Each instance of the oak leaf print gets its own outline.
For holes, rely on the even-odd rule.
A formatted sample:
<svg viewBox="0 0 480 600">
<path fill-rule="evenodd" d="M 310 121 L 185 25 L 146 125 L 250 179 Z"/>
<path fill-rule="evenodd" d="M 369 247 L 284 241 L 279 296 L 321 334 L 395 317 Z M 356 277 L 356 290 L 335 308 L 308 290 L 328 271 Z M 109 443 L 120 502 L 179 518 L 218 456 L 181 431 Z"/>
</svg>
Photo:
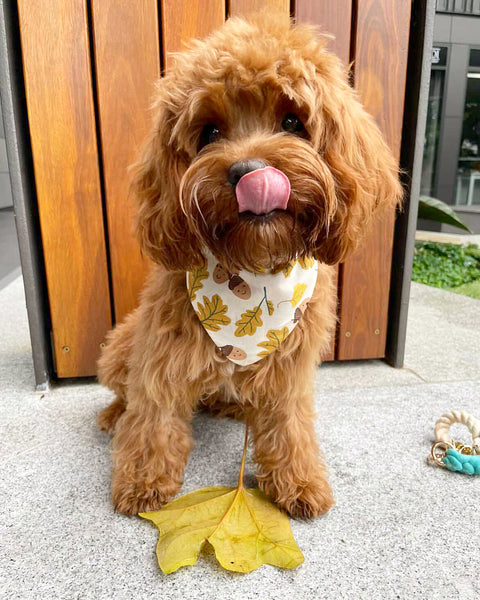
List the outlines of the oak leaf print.
<svg viewBox="0 0 480 600">
<path fill-rule="evenodd" d="M 280 330 L 268 330 L 267 335 L 267 340 L 261 342 L 257 344 L 257 345 L 265 349 L 261 352 L 256 355 L 262 357 L 267 356 L 279 347 L 281 343 L 285 340 L 289 333 L 289 329 L 286 327 L 284 327 Z"/>
<path fill-rule="evenodd" d="M 203 295 L 203 306 L 199 301 L 197 304 L 197 314 L 203 326 L 210 331 L 219 331 L 222 326 L 227 326 L 232 320 L 227 316 L 228 306 L 223 304 L 222 298 L 216 294 L 210 299 Z"/>
<path fill-rule="evenodd" d="M 302 269 L 306 270 L 312 267 L 315 263 L 315 259 L 311 257 L 307 257 L 303 258 L 298 258 L 298 263 Z"/>
<path fill-rule="evenodd" d="M 292 307 L 295 307 L 300 301 L 307 288 L 306 284 L 299 283 L 294 286 L 294 290 L 292 298 L 290 301 Z"/>
<path fill-rule="evenodd" d="M 251 336 L 255 334 L 257 327 L 264 325 L 261 318 L 262 312 L 260 306 L 257 306 L 252 309 L 247 310 L 246 312 L 242 313 L 241 318 L 235 322 L 237 328 L 234 335 L 237 337 L 242 337 L 246 335 Z"/>
<path fill-rule="evenodd" d="M 267 303 L 267 310 L 270 317 L 273 314 L 274 310 L 274 306 L 272 302 L 268 300 L 267 299 L 266 305 Z"/>
<path fill-rule="evenodd" d="M 209 275 L 206 262 L 202 266 L 188 273 L 188 279 L 187 283 L 189 299 L 191 301 L 195 300 L 196 294 L 203 286 L 202 280 L 207 279 Z"/>
<path fill-rule="evenodd" d="M 274 274 L 278 274 L 276 273 L 282 272 L 285 277 L 288 278 L 295 264 L 295 260 L 291 262 L 287 263 L 287 265 L 282 268 L 280 268 L 272 269 L 271 273 Z"/>
</svg>

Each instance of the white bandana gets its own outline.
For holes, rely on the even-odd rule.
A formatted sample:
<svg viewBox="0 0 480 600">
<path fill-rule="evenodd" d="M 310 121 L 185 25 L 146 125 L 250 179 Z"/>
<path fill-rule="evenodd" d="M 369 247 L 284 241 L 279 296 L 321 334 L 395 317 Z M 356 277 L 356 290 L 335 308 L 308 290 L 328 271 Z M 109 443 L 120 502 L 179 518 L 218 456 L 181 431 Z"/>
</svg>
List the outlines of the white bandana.
<svg viewBox="0 0 480 600">
<path fill-rule="evenodd" d="M 200 268 L 187 272 L 187 287 L 190 301 L 202 325 L 222 354 L 238 365 L 249 365 L 258 361 L 272 352 L 282 343 L 295 327 L 304 312 L 313 293 L 317 277 L 318 265 L 314 258 L 300 259 L 291 263 L 283 270 L 276 272 L 268 270 L 263 273 L 254 273 L 242 270 L 238 273 L 230 273 L 218 263 L 217 259 L 209 252 L 205 251 L 206 263 Z"/>
</svg>

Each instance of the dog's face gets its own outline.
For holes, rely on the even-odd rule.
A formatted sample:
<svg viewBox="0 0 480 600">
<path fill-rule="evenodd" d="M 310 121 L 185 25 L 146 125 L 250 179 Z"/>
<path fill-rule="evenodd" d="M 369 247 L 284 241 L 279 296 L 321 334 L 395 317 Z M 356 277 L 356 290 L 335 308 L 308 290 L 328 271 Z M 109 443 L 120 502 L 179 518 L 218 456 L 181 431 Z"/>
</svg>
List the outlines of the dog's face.
<svg viewBox="0 0 480 600">
<path fill-rule="evenodd" d="M 374 123 L 359 104 L 338 59 L 324 49 L 324 40 L 319 40 L 312 29 L 304 26 L 291 27 L 288 19 L 267 21 L 231 19 L 218 31 L 177 58 L 176 65 L 159 84 L 155 107 L 155 127 L 136 169 L 134 185 L 139 204 L 137 231 L 141 246 L 152 259 L 170 269 L 189 269 L 202 263 L 202 248 L 208 247 L 229 270 L 277 267 L 300 256 L 313 256 L 330 265 L 340 261 L 355 248 L 371 217 L 379 208 L 397 205 L 401 196 L 396 163 Z"/>
</svg>

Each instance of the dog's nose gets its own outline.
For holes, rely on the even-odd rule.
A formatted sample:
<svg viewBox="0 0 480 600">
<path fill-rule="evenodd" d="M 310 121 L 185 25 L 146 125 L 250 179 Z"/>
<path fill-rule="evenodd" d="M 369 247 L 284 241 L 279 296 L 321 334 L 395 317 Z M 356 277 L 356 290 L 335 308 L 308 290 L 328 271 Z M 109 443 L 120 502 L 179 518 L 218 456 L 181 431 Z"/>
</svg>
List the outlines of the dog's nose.
<svg viewBox="0 0 480 600">
<path fill-rule="evenodd" d="M 237 161 L 229 167 L 227 178 L 229 182 L 234 188 L 243 176 L 250 172 L 265 168 L 266 164 L 262 160 L 258 159 L 247 159 L 245 160 Z"/>
</svg>

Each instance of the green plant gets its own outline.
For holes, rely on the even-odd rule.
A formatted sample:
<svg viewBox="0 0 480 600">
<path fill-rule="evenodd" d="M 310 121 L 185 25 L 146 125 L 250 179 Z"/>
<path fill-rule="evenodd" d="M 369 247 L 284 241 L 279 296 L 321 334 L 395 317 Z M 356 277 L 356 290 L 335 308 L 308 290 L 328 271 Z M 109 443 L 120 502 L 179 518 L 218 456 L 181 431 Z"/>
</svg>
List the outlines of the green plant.
<svg viewBox="0 0 480 600">
<path fill-rule="evenodd" d="M 478 299 L 480 300 L 480 279 L 475 280 L 457 287 L 449 289 L 452 292 L 463 295 Z"/>
<path fill-rule="evenodd" d="M 463 222 L 455 212 L 452 207 L 439 199 L 426 196 L 420 196 L 419 201 L 418 214 L 418 218 L 424 219 L 447 224 L 467 231 L 472 234 L 470 229 Z"/>
<path fill-rule="evenodd" d="M 477 245 L 469 244 L 465 246 L 432 242 L 419 242 L 415 242 L 415 250 L 412 274 L 413 281 L 446 289 L 460 286 L 480 278 L 480 249 Z"/>
</svg>

